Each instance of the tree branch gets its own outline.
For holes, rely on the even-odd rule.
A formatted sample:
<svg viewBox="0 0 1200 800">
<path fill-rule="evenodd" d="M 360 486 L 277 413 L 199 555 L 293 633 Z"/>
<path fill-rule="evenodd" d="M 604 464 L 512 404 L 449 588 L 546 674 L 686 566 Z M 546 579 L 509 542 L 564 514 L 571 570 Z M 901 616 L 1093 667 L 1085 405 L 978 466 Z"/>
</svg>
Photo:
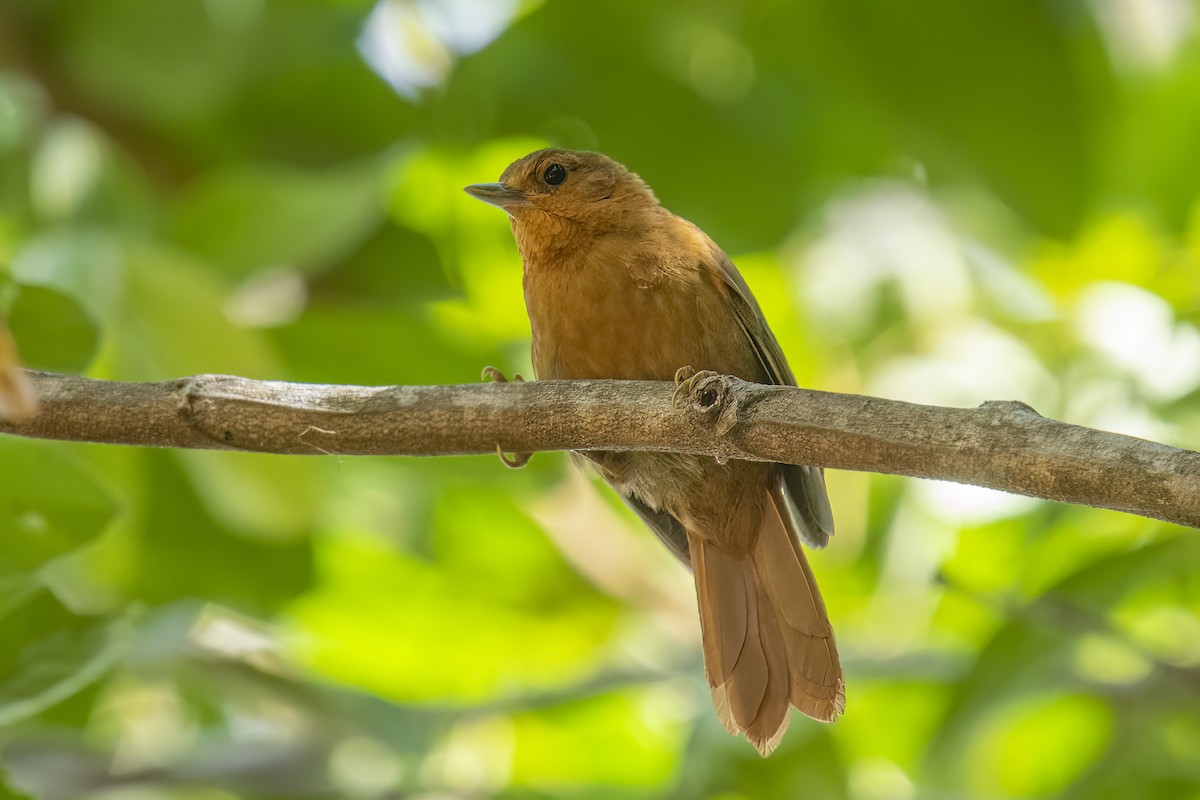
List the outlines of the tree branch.
<svg viewBox="0 0 1200 800">
<path fill-rule="evenodd" d="M 1107 508 L 1200 528 L 1200 453 L 1046 419 L 1018 402 L 990 402 L 974 409 L 931 407 L 877 398 L 753 384 L 723 375 L 697 379 L 675 400 L 675 386 L 666 382 L 616 381 L 543 381 L 476 385 L 364 387 L 267 382 L 227 376 L 199 376 L 157 383 L 123 383 L 30 371 L 42 410 L 25 422 L 0 421 L 0 432 L 30 437 L 145 446 L 226 449 L 285 454 L 378 455 L 419 456 L 490 453 L 498 449 L 527 452 L 562 449 L 676 451 L 733 459 L 765 460 L 947 480 L 1058 501 Z"/>
</svg>

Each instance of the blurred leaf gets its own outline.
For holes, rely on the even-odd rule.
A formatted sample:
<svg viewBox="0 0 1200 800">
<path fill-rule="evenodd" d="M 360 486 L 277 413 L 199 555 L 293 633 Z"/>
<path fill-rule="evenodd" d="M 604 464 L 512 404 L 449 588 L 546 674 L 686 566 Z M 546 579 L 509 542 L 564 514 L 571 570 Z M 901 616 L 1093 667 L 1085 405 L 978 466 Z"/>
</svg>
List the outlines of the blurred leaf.
<svg viewBox="0 0 1200 800">
<path fill-rule="evenodd" d="M 665 786 L 672 773 L 672 730 L 652 724 L 646 707 L 656 702 L 671 702 L 670 697 L 661 697 L 652 689 L 596 697 L 513 717 L 511 735 L 513 740 L 512 779 L 515 785 L 557 790 L 588 785 L 599 787 L 638 787 L 649 789 Z"/>
<path fill-rule="evenodd" d="M 454 290 L 447 278 L 441 258 L 432 239 L 409 229 L 391 224 L 384 224 L 340 263 L 336 269 L 314 277 L 312 288 L 314 296 L 349 297 L 415 307 L 428 302 L 454 296 Z"/>
<path fill-rule="evenodd" d="M 722 793 L 759 800 L 787 800 L 791 798 L 811 796 L 839 800 L 849 800 L 853 795 L 848 784 L 847 766 L 826 728 L 794 715 L 789 732 L 778 750 L 765 760 L 744 743 L 733 739 L 714 718 L 706 718 L 698 730 L 707 731 L 712 740 L 705 742 L 703 732 L 695 738 L 680 780 L 681 796 L 706 800 Z"/>
<path fill-rule="evenodd" d="M 8 323 L 13 335 L 20 344 L 23 359 L 30 368 L 67 372 L 80 372 L 89 364 L 97 347 L 99 335 L 95 320 L 71 297 L 53 289 L 25 284 L 19 290 L 9 309 Z"/>
<path fill-rule="evenodd" d="M 0 769 L 0 800 L 33 800 L 29 796 L 14 789 L 6 777 L 3 769 Z"/>
<path fill-rule="evenodd" d="M 361 242 L 377 227 L 382 217 L 380 178 L 376 160 L 318 173 L 280 166 L 246 165 L 206 175 L 183 196 L 176 206 L 172 228 L 176 242 L 206 259 L 224 274 L 240 278 L 262 267 L 286 265 L 312 272 L 323 270 Z"/>
<path fill-rule="evenodd" d="M 953 584 L 981 593 L 1001 592 L 1012 589 L 1023 568 L 1028 532 L 1026 519 L 1015 519 L 963 530 L 958 539 L 956 552 L 941 567 L 942 571 Z"/>
<path fill-rule="evenodd" d="M 0 464 L 4 465 L 5 478 L 0 484 L 0 551 L 0 576 L 35 570 L 57 557 L 74 550 L 98 537 L 116 514 L 116 505 L 95 474 L 64 445 L 5 437 L 0 439 Z"/>
<path fill-rule="evenodd" d="M 39 93 L 33 82 L 19 73 L 13 72 L 0 73 L 0 105 L 6 109 L 4 116 L 0 121 L 0 158 L 17 150 L 31 141 L 44 113 L 44 99 Z"/>
<path fill-rule="evenodd" d="M 514 24 L 499 40 L 462 63 L 447 87 L 447 101 L 460 109 L 455 131 L 474 139 L 482 129 L 494 136 L 543 136 L 555 144 L 571 119 L 583 119 L 598 148 L 623 162 L 654 186 L 667 207 L 699 224 L 729 252 L 756 250 L 781 238 L 814 188 L 885 162 L 888 132 L 869 109 L 845 100 L 836 74 L 778 61 L 783 52 L 796 53 L 792 31 L 810 30 L 803 52 L 811 49 L 814 63 L 836 43 L 818 29 L 800 4 L 773 4 L 744 13 L 708 10 L 679 17 L 680 5 L 594 5 L 586 15 L 587 36 L 560 35 L 579 28 L 578 9 L 567 3 L 547 3 Z M 726 73 L 719 59 L 745 75 L 720 100 L 706 91 Z M 653 119 L 654 134 L 647 137 L 642 122 Z M 627 42 L 618 56 L 610 48 L 613 41 Z M 790 40 L 786 51 L 776 49 L 784 36 Z M 526 154 L 512 151 L 510 161 Z"/>
<path fill-rule="evenodd" d="M 124 253 L 112 231 L 102 226 L 80 224 L 58 226 L 41 232 L 25 241 L 13 261 L 13 275 L 17 281 L 57 290 L 68 295 L 105 324 L 111 324 L 119 314 L 122 293 L 124 289 Z"/>
<path fill-rule="evenodd" d="M 132 117 L 188 118 L 209 112 L 226 98 L 245 63 L 248 42 L 234 31 L 220 31 L 200 0 L 185 0 L 169 9 L 145 0 L 114 0 L 103 13 L 88 4 L 74 4 L 70 14 L 45 19 L 47 23 L 61 26 L 57 32 L 73 78 L 81 81 L 91 92 Z"/>
<path fill-rule="evenodd" d="M 860 680 L 856 683 L 853 698 L 853 713 L 848 713 L 838 724 L 848 729 L 843 732 L 851 752 L 847 754 L 857 759 L 870 758 L 888 760 L 914 776 L 919 770 L 923 746 L 938 725 L 947 699 L 945 686 L 939 684 L 908 681 L 878 682 Z M 904 726 L 879 726 L 876 721 L 888 717 L 905 720 Z"/>
<path fill-rule="evenodd" d="M 273 455 L 214 451 L 184 450 L 175 454 L 210 513 L 234 531 L 241 531 L 250 536 L 274 539 L 292 539 L 304 536 L 323 497 L 323 479 L 336 468 L 329 459 L 323 463 L 315 458 L 281 458 Z"/>
<path fill-rule="evenodd" d="M 1022 590 L 1029 595 L 1041 595 L 1073 575 L 1084 572 L 1089 565 L 1108 560 L 1119 561 L 1146 536 L 1155 523 L 1131 519 L 1123 520 L 1124 524 L 1117 524 L 1110 513 L 1087 509 L 1058 509 L 1047 515 L 1037 539 L 1031 542 L 1022 579 Z"/>
<path fill-rule="evenodd" d="M 1111 710 L 1096 698 L 1080 695 L 1029 697 L 1015 706 L 1001 711 L 1004 718 L 986 732 L 976 744 L 971 757 L 975 762 L 976 792 L 992 792 L 999 789 L 1009 797 L 1051 797 L 1065 788 L 1082 773 L 1092 761 L 1104 751 L 1112 732 L 1113 718 Z"/>
<path fill-rule="evenodd" d="M 430 563 L 397 551 L 360 531 L 320 541 L 321 588 L 291 609 L 303 636 L 303 656 L 320 672 L 396 699 L 464 703 L 499 697 L 521 687 L 558 687 L 588 675 L 591 661 L 611 633 L 615 609 L 571 572 L 538 531 L 503 494 L 480 487 L 469 504 L 453 493 L 440 501 L 438 512 L 438 560 Z"/>
<path fill-rule="evenodd" d="M 138 568 L 129 590 L 134 597 L 156 605 L 182 598 L 202 598 L 224 604 L 245 614 L 268 615 L 306 589 L 312 576 L 308 541 L 273 541 L 269 535 L 251 536 L 249 532 L 229 528 L 205 508 L 176 460 L 170 453 L 149 451 L 144 455 L 145 494 L 139 508 L 135 534 L 138 538 Z"/>
<path fill-rule="evenodd" d="M 1087 564 L 1065 579 L 1048 594 L 1066 599 L 1082 608 L 1098 610 L 1111 608 L 1136 587 L 1167 581 L 1179 575 L 1193 575 L 1200 566 L 1200 537 L 1195 536 L 1194 532 L 1158 523 L 1156 527 L 1164 534 L 1160 539 L 1146 542 L 1127 550 L 1114 552 Z"/>
<path fill-rule="evenodd" d="M 954 684 L 944 717 L 926 752 L 926 769 L 939 787 L 948 788 L 960 783 L 971 774 L 963 754 L 982 725 L 988 710 L 997 705 L 1001 698 L 1009 698 L 1033 691 L 1044 691 L 1065 675 L 1068 662 L 1067 641 L 1053 629 L 1032 624 L 1027 618 L 1009 618 L 990 641 L 978 651 L 971 669 Z M 952 770 L 945 766 L 940 769 L 934 764 L 958 766 Z"/>
<path fill-rule="evenodd" d="M 1145 219 L 1127 213 L 1093 220 L 1079 235 L 1071 245 L 1047 244 L 1032 266 L 1041 284 L 1070 295 L 1097 281 L 1110 280 L 1142 285 L 1152 280 L 1161 267 L 1163 256 L 1161 238 L 1149 228 Z"/>
<path fill-rule="evenodd" d="M 225 160 L 246 160 L 266 150 L 291 163 L 322 165 L 375 155 L 413 132 L 420 118 L 415 108 L 397 97 L 388 85 L 371 71 L 359 53 L 359 35 L 371 2 L 366 0 L 303 0 L 285 3 L 264 3 L 255 7 L 262 12 L 249 45 L 254 57 L 240 77 L 237 100 L 206 121 L 210 125 L 180 132 L 198 148 L 219 153 Z M 156 0 L 139 0 L 153 5 Z"/>
<path fill-rule="evenodd" d="M 123 623 L 75 616 L 46 590 L 41 590 L 4 617 L 5 647 L 0 653 L 0 726 L 6 726 L 35 715 L 73 695 L 101 677 L 115 662 L 123 646 Z"/>
<path fill-rule="evenodd" d="M 1168 228 L 1178 231 L 1186 229 L 1189 211 L 1196 200 L 1195 186 L 1200 185 L 1200 174 L 1194 161 L 1187 155 L 1200 132 L 1200 107 L 1194 101 L 1200 91 L 1200 50 L 1192 41 L 1177 57 L 1171 69 L 1125 82 L 1122 88 L 1124 101 L 1110 138 L 1109 156 L 1105 164 L 1116 195 L 1137 200 L 1139 205 L 1152 208 Z"/>
<path fill-rule="evenodd" d="M 1034 225 L 1053 236 L 1069 235 L 1082 221 L 1093 189 L 1095 149 L 1091 120 L 1095 104 L 1105 102 L 1106 67 L 1089 21 L 1050 3 L 993 0 L 964 4 L 951 0 L 929 0 L 918 15 L 904 5 L 868 2 L 822 3 L 830 14 L 838 38 L 850 50 L 838 64 L 859 77 L 878 102 L 887 105 L 905 126 L 916 151 L 936 158 L 936 166 L 952 166 L 941 153 L 953 153 L 962 159 Z"/>
<path fill-rule="evenodd" d="M 236 325 L 222 311 L 226 288 L 203 263 L 175 249 L 147 244 L 130 245 L 127 255 L 124 304 L 112 330 L 111 355 L 122 379 L 159 380 L 169 376 L 219 372 L 266 379 L 279 378 L 280 367 L 264 333 Z"/>
<path fill-rule="evenodd" d="M 487 587 L 486 593 L 497 601 L 530 612 L 570 612 L 572 607 L 585 608 L 599 599 L 597 593 L 565 560 L 562 553 L 524 513 L 507 492 L 497 488 L 477 486 L 445 489 L 439 506 L 436 548 L 438 563 L 466 587 Z"/>
<path fill-rule="evenodd" d="M 38 577 L 30 573 L 19 573 L 0 576 L 0 623 L 8 615 L 23 605 L 33 596 L 44 589 L 42 582 Z"/>
<path fill-rule="evenodd" d="M 309 308 L 296 324 L 281 327 L 272 332 L 292 367 L 294 379 L 307 381 L 375 385 L 410 384 L 452 384 L 477 382 L 483 365 L 505 362 L 502 352 L 494 344 L 486 349 L 467 345 L 452 332 L 432 327 L 428 310 L 407 314 L 375 304 L 327 302 Z"/>
<path fill-rule="evenodd" d="M 976 656 L 971 669 L 954 685 L 949 706 L 938 731 L 930 743 L 926 764 L 960 764 L 961 772 L 944 769 L 938 775 L 939 785 L 950 786 L 962 779 L 969 766 L 962 760 L 968 743 L 988 729 L 988 714 L 1005 701 L 1015 702 L 1032 694 L 1073 686 L 1076 636 L 1095 631 L 1105 618 L 1099 612 L 1119 602 L 1124 593 L 1142 581 L 1158 581 L 1175 568 L 1194 572 L 1200 553 L 1200 543 L 1189 535 L 1152 543 L 1134 550 L 1124 550 L 1086 563 L 1032 605 L 1015 612 Z"/>
</svg>

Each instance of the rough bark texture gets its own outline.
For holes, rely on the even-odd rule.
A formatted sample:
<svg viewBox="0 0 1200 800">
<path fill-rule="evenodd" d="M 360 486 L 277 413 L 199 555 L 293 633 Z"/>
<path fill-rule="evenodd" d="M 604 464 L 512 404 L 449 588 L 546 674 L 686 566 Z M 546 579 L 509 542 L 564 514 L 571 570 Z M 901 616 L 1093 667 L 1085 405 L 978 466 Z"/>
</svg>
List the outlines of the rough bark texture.
<svg viewBox="0 0 1200 800">
<path fill-rule="evenodd" d="M 974 409 L 932 407 L 868 397 L 753 384 L 720 375 L 696 382 L 691 393 L 677 398 L 671 383 L 631 381 L 550 381 L 444 386 L 363 387 L 266 382 L 227 376 L 198 376 L 156 383 L 119 383 L 51 373 L 30 372 L 42 410 L 25 422 L 0 421 L 0 432 L 21 436 L 143 446 L 224 449 L 304 455 L 441 455 L 566 449 L 653 450 L 708 454 L 719 458 L 765 460 L 956 481 L 1058 501 L 1113 509 L 1200 528 L 1200 453 L 1046 419 L 1021 402 L 991 402 Z"/>
</svg>

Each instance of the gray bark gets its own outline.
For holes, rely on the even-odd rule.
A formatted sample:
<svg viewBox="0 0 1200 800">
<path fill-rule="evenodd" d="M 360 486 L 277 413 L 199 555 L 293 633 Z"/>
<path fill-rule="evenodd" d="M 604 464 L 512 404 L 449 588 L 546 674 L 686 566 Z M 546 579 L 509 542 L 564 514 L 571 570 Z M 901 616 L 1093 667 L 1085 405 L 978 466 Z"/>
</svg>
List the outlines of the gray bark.
<svg viewBox="0 0 1200 800">
<path fill-rule="evenodd" d="M 441 386 L 369 387 L 283 383 L 210 375 L 153 383 L 120 383 L 52 373 L 29 372 L 40 401 L 40 414 L 23 422 L 0 420 L 0 434 L 139 446 L 226 449 L 297 455 L 398 455 L 423 456 L 557 450 L 658 450 L 711 455 L 720 459 L 764 460 L 955 481 L 1058 501 L 1112 509 L 1200 528 L 1200 453 L 1047 419 L 1019 402 L 990 402 L 973 409 L 933 407 L 877 398 L 753 384 L 721 375 L 697 380 L 678 396 L 672 383 L 632 381 L 547 381 Z"/>
</svg>

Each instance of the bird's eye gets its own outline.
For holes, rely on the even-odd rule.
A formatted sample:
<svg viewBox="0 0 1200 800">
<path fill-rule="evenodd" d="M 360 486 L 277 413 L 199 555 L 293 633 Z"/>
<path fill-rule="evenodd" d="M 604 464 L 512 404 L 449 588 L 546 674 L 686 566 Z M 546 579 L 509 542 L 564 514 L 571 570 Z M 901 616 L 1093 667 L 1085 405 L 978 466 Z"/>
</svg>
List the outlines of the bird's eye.
<svg viewBox="0 0 1200 800">
<path fill-rule="evenodd" d="M 545 171 L 543 177 L 545 181 L 548 185 L 555 186 L 563 183 L 567 176 L 567 171 L 562 165 L 555 163 L 548 166 Z"/>
</svg>

